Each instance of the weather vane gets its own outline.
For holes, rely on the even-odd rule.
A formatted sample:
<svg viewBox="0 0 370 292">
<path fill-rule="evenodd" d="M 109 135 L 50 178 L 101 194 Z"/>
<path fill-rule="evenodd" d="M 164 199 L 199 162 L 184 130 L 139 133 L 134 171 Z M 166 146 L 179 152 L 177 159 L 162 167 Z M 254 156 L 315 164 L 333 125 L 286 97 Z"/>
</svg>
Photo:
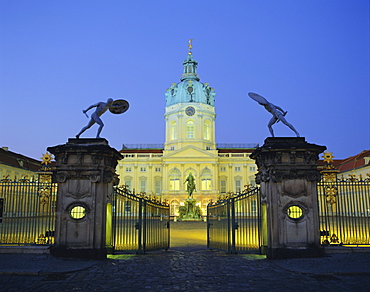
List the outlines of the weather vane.
<svg viewBox="0 0 370 292">
<path fill-rule="evenodd" d="M 191 55 L 192 55 L 192 52 L 191 51 L 193 47 L 192 43 L 193 39 L 189 39 L 188 46 L 188 50 L 189 50 L 188 54 Z"/>
</svg>

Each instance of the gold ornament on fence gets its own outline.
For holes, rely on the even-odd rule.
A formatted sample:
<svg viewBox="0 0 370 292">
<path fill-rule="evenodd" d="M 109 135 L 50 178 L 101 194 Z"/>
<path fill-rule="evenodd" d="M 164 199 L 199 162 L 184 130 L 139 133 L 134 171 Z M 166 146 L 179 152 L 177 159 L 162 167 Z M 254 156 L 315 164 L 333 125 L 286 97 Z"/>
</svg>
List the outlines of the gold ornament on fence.
<svg viewBox="0 0 370 292">
<path fill-rule="evenodd" d="M 327 187 L 325 191 L 327 199 L 327 202 L 332 205 L 336 203 L 337 203 L 337 200 L 336 196 L 338 192 L 336 188 L 331 186 L 330 186 L 328 187 Z"/>
<path fill-rule="evenodd" d="M 322 157 L 325 164 L 326 163 L 325 169 L 332 169 L 336 168 L 332 165 L 334 156 L 333 157 L 332 152 L 330 152 L 326 151 L 326 153 L 325 151 Z"/>
<path fill-rule="evenodd" d="M 324 182 L 335 182 L 336 180 L 336 173 L 324 173 Z"/>
</svg>

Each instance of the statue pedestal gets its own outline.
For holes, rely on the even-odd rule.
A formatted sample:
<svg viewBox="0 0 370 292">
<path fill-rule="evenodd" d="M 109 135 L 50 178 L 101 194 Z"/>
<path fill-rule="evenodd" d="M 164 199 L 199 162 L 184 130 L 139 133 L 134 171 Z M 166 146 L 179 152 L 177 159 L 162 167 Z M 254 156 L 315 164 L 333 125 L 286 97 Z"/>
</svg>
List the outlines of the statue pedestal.
<svg viewBox="0 0 370 292">
<path fill-rule="evenodd" d="M 256 182 L 260 184 L 262 209 L 262 237 L 263 245 L 262 250 L 266 250 L 267 257 L 271 259 L 302 257 L 316 257 L 322 255 L 320 240 L 318 204 L 316 185 L 320 178 L 320 173 L 317 169 L 318 155 L 324 151 L 326 147 L 307 143 L 304 138 L 279 138 L 267 138 L 263 146 L 256 149 L 250 157 L 255 160 L 258 167 L 258 172 L 256 176 Z"/>
<path fill-rule="evenodd" d="M 180 206 L 179 209 L 179 216 L 178 221 L 202 221 L 201 211 L 199 207 L 199 206 L 196 205 L 197 200 L 196 200 L 192 198 L 188 198 L 184 200 L 185 205 L 184 206 Z"/>
<path fill-rule="evenodd" d="M 79 258 L 106 259 L 107 250 L 112 244 L 111 228 L 112 216 L 112 206 L 111 202 L 114 185 L 118 184 L 118 178 L 115 172 L 116 165 L 122 157 L 118 151 L 108 145 L 108 141 L 104 139 L 69 139 L 68 143 L 48 148 L 47 150 L 56 156 L 56 171 L 55 178 L 58 183 L 57 212 L 55 236 L 55 245 L 50 252 L 55 256 Z"/>
</svg>

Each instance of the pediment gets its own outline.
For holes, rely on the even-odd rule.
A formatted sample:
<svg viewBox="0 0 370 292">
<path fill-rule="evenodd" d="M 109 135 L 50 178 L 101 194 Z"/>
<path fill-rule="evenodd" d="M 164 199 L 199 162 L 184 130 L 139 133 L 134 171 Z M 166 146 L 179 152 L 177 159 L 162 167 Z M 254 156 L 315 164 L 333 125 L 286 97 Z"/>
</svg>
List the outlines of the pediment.
<svg viewBox="0 0 370 292">
<path fill-rule="evenodd" d="M 172 158 L 170 159 L 177 158 L 185 158 L 183 159 L 190 158 L 198 159 L 201 158 L 214 158 L 219 156 L 213 151 L 205 150 L 190 145 L 177 150 L 175 150 L 164 156 L 163 158 Z"/>
</svg>

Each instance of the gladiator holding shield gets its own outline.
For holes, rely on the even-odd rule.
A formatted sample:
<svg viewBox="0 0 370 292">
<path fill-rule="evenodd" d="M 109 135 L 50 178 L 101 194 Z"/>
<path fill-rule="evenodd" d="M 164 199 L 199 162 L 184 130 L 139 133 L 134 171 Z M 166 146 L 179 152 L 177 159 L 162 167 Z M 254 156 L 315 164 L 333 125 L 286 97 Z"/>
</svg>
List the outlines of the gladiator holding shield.
<svg viewBox="0 0 370 292">
<path fill-rule="evenodd" d="M 294 131 L 298 138 L 300 136 L 296 129 L 289 123 L 287 121 L 284 116 L 288 113 L 278 106 L 275 105 L 267 101 L 265 98 L 258 94 L 251 92 L 247 94 L 254 100 L 257 101 L 260 105 L 264 106 L 264 108 L 274 116 L 271 119 L 268 124 L 268 128 L 270 132 L 272 137 L 274 137 L 274 132 L 272 128 L 272 125 L 280 121 L 287 126 L 293 131 Z"/>
</svg>

